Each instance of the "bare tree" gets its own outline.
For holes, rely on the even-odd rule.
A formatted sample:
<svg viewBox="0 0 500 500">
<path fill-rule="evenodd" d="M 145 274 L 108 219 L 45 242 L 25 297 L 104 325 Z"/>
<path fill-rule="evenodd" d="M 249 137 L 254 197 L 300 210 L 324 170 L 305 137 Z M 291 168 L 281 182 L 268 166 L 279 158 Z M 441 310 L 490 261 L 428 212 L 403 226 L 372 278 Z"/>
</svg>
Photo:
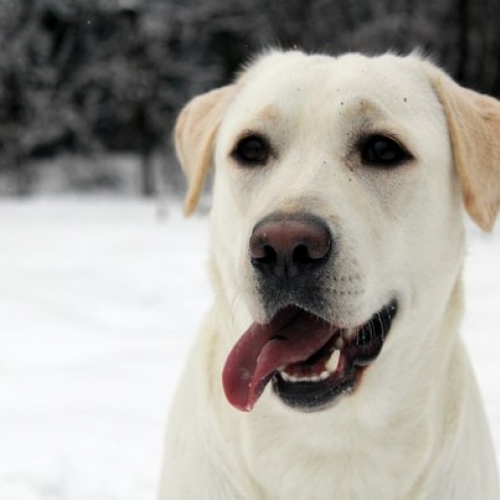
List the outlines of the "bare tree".
<svg viewBox="0 0 500 500">
<path fill-rule="evenodd" d="M 338 0 L 290 0 L 284 4 L 279 0 L 229 0 L 222 2 L 211 0 L 18 0 L 0 0 L 0 168 L 10 172 L 17 192 L 29 192 L 32 172 L 27 166 L 29 158 L 42 154 L 55 154 L 63 148 L 97 155 L 104 151 L 135 151 L 141 158 L 142 193 L 149 195 L 155 191 L 154 154 L 170 146 L 170 130 L 180 107 L 193 95 L 228 82 L 244 63 L 263 49 L 272 46 L 338 53 L 349 49 L 375 53 L 391 50 L 405 53 L 417 48 L 431 55 L 464 84 L 500 96 L 500 35 L 497 28 L 500 6 L 498 0 Z M 164 174 L 176 184 L 177 169 L 170 167 Z"/>
</svg>

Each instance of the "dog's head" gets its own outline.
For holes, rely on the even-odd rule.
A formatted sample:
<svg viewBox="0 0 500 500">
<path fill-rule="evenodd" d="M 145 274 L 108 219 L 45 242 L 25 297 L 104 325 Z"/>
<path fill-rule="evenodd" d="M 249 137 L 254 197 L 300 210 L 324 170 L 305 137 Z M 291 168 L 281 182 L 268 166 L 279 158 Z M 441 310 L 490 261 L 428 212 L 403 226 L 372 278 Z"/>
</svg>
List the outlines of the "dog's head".
<svg viewBox="0 0 500 500">
<path fill-rule="evenodd" d="M 214 272 L 220 285 L 220 298 L 234 308 L 234 324 L 242 337 L 227 339 L 233 346 L 225 365 L 223 378 L 227 397 L 236 408 L 250 410 L 270 380 L 278 397 L 290 406 L 309 410 L 325 408 L 340 396 L 356 389 L 367 366 L 374 370 L 385 343 L 406 343 L 407 363 L 430 340 L 426 334 L 443 314 L 459 276 L 463 255 L 462 200 L 473 219 L 484 229 L 491 230 L 500 204 L 500 103 L 461 87 L 433 65 L 417 57 L 384 56 L 373 58 L 352 54 L 341 57 L 309 56 L 299 52 L 272 52 L 251 65 L 234 84 L 193 99 L 183 110 L 176 126 L 176 148 L 190 183 L 185 209 L 189 215 L 195 209 L 208 170 L 215 165 L 212 219 Z"/>
</svg>

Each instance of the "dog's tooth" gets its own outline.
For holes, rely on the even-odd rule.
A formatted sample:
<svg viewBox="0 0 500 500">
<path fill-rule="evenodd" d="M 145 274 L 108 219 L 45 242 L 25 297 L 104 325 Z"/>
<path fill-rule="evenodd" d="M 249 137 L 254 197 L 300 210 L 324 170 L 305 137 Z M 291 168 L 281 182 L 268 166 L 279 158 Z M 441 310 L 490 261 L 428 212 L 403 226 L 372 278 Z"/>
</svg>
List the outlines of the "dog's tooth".
<svg viewBox="0 0 500 500">
<path fill-rule="evenodd" d="M 335 349 L 332 354 L 330 358 L 326 364 L 326 369 L 330 372 L 334 372 L 337 368 L 339 363 L 340 357 L 340 351 L 336 349 Z"/>
<path fill-rule="evenodd" d="M 341 337 L 343 341 L 347 341 L 347 343 L 350 339 L 354 338 L 357 333 L 358 329 L 356 328 L 349 328 L 347 329 L 342 331 Z"/>
<path fill-rule="evenodd" d="M 336 338 L 334 344 L 335 348 L 339 350 L 342 350 L 345 344 L 344 340 L 342 336 L 340 336 Z"/>
<path fill-rule="evenodd" d="M 319 374 L 306 376 L 302 375 L 292 375 L 284 370 L 280 371 L 280 375 L 285 382 L 292 383 L 304 382 L 315 383 L 323 381 L 327 379 L 331 374 L 328 370 L 325 370 Z"/>
</svg>

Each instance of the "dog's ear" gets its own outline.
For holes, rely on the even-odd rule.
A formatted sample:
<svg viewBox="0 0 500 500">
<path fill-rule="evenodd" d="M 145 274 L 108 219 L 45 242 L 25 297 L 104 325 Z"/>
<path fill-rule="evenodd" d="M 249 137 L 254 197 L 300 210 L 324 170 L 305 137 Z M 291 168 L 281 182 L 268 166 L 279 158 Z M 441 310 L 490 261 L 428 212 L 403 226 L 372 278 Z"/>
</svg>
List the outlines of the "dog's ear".
<svg viewBox="0 0 500 500">
<path fill-rule="evenodd" d="M 491 231 L 497 214 L 500 208 L 500 102 L 495 99 L 462 87 L 456 83 L 444 73 L 432 67 L 431 79 L 435 90 L 443 107 L 447 120 L 454 157 L 455 167 L 458 173 L 466 209 L 474 221 L 485 231 Z"/>
<path fill-rule="evenodd" d="M 234 84 L 214 90 L 194 98 L 183 108 L 176 122 L 174 139 L 177 155 L 188 181 L 188 191 L 185 199 L 184 212 L 185 216 L 190 216 L 196 209 L 205 181 L 208 172 L 212 163 L 212 159 L 214 140 L 225 109 L 234 92 Z"/>
</svg>

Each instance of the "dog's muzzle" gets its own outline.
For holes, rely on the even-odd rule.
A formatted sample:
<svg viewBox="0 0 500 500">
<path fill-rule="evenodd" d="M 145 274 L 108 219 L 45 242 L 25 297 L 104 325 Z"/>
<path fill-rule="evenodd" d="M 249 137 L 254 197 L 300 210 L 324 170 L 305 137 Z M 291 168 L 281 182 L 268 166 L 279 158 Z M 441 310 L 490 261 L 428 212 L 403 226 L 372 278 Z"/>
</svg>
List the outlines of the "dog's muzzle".
<svg viewBox="0 0 500 500">
<path fill-rule="evenodd" d="M 291 215 L 275 214 L 256 224 L 249 241 L 250 260 L 257 278 L 259 298 L 269 319 L 264 323 L 254 323 L 245 331 L 228 356 L 223 371 L 223 386 L 229 402 L 239 410 L 250 411 L 270 381 L 276 395 L 289 406 L 306 411 L 314 411 L 327 408 L 341 396 L 352 392 L 360 382 L 363 371 L 379 356 L 398 309 L 397 300 L 391 299 L 362 323 L 342 327 L 331 317 L 332 293 L 327 284 L 328 276 L 334 272 L 337 245 L 326 223 L 312 215 Z"/>
</svg>

